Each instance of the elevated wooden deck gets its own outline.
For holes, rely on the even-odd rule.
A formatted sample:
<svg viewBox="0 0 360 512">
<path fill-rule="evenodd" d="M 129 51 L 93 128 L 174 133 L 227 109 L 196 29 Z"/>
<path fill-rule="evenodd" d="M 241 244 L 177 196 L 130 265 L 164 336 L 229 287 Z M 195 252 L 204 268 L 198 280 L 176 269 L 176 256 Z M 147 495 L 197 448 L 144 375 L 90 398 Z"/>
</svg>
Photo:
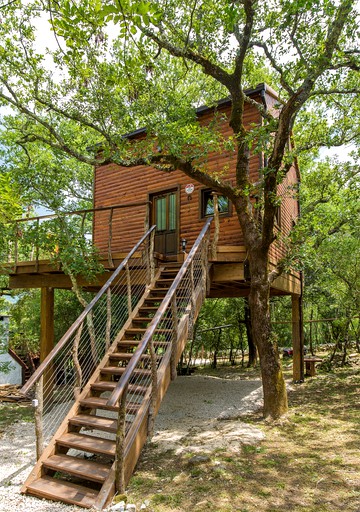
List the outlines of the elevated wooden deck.
<svg viewBox="0 0 360 512">
<path fill-rule="evenodd" d="M 244 264 L 246 254 L 244 246 L 218 246 L 216 257 L 209 260 L 211 265 L 210 274 L 210 289 L 207 297 L 215 298 L 236 297 L 246 297 L 249 293 L 250 282 Z M 72 289 L 71 279 L 65 274 L 60 265 L 55 265 L 48 260 L 18 262 L 16 266 L 10 262 L 3 266 L 3 273 L 8 272 L 10 289 L 33 288 L 51 288 Z M 104 267 L 104 272 L 97 274 L 95 280 L 89 281 L 81 276 L 77 278 L 79 285 L 90 291 L 97 291 L 107 280 L 110 274 L 121 262 L 126 255 L 125 253 L 114 253 L 112 259 L 112 266 L 106 257 L 100 257 L 100 264 Z M 282 275 L 276 279 L 272 285 L 271 295 L 301 295 L 300 275 L 294 271 L 291 273 Z M 179 262 L 184 258 L 184 254 L 178 254 Z M 141 258 L 141 253 L 134 255 Z M 276 265 L 271 263 L 272 268 Z"/>
</svg>

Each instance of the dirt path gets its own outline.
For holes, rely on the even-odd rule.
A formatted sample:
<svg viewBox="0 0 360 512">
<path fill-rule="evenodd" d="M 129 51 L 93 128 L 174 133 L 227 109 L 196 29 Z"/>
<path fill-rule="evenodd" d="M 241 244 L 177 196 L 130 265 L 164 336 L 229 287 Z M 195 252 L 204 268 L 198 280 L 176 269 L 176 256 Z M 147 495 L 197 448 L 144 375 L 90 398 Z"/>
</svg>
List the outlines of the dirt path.
<svg viewBox="0 0 360 512">
<path fill-rule="evenodd" d="M 156 420 L 154 441 L 161 452 L 173 448 L 178 452 L 210 452 L 220 447 L 235 452 L 240 449 L 239 439 L 250 444 L 256 443 L 264 437 L 259 429 L 234 420 L 244 414 L 261 407 L 262 395 L 260 380 L 249 381 L 237 379 L 225 379 L 214 377 L 194 375 L 190 377 L 179 377 L 171 384 Z M 3 433 L 0 442 L 0 512 L 9 512 L 13 510 L 20 512 L 46 512 L 83 510 L 76 507 L 40 500 L 20 494 L 20 487 L 30 471 L 35 459 L 34 426 L 30 423 L 22 421 L 13 424 Z M 229 421 L 218 421 L 219 417 L 234 418 Z"/>
<path fill-rule="evenodd" d="M 155 434 L 153 440 L 159 451 L 174 449 L 176 453 L 191 452 L 211 452 L 217 449 L 222 448 L 235 452 L 240 450 L 241 444 L 255 444 L 264 438 L 262 431 L 240 421 L 242 416 L 261 408 L 262 404 L 262 389 L 260 380 L 223 379 L 218 377 L 194 375 L 190 377 L 179 377 L 171 384 L 163 402 L 155 423 Z"/>
</svg>

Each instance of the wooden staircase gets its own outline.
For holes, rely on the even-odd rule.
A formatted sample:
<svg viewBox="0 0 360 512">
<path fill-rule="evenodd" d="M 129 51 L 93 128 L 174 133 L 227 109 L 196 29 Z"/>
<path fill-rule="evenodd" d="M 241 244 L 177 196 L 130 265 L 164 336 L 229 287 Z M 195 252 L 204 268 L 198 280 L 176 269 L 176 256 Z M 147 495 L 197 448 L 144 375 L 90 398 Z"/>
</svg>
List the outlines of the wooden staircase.
<svg viewBox="0 0 360 512">
<path fill-rule="evenodd" d="M 115 492 L 115 459 L 119 404 L 109 406 L 108 399 L 124 374 L 152 320 L 175 278 L 181 265 L 176 263 L 170 263 L 160 268 L 155 279 L 145 293 L 117 336 L 39 460 L 22 488 L 22 492 L 40 497 L 100 510 L 109 504 Z M 148 414 L 151 392 L 151 357 L 148 349 L 141 355 L 140 362 L 134 370 L 128 384 L 126 410 L 125 467 L 125 482 L 127 483 L 132 473 L 148 434 Z M 156 413 L 170 380 L 170 351 L 166 347 L 171 345 L 171 331 L 165 321 L 167 313 L 165 310 L 162 322 L 156 327 L 153 344 L 157 361 L 159 387 L 156 399 Z M 189 314 L 179 327 L 176 354 L 176 361 L 180 356 L 187 339 L 189 324 Z M 198 295 L 195 309 L 192 313 L 191 321 L 195 320 L 205 294 L 200 291 Z"/>
</svg>

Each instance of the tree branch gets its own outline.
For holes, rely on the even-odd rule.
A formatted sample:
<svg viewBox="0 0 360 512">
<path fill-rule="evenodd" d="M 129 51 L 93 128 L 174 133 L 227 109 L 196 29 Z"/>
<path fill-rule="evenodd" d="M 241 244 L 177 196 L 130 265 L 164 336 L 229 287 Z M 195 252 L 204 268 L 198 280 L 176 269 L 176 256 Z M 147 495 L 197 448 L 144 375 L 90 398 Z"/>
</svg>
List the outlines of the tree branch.
<svg viewBox="0 0 360 512">
<path fill-rule="evenodd" d="M 186 175 L 208 187 L 221 192 L 232 200 L 235 200 L 235 191 L 233 187 L 227 183 L 215 179 L 199 170 L 194 166 L 192 161 L 171 155 L 161 154 L 154 155 L 150 155 L 147 157 L 143 157 L 126 160 L 119 160 L 115 162 L 124 167 L 132 167 L 144 165 L 150 165 L 165 172 L 171 172 L 175 170 L 179 170 L 186 174 Z"/>
<path fill-rule="evenodd" d="M 315 90 L 310 93 L 310 97 L 319 95 L 323 95 L 342 94 L 340 95 L 349 94 L 360 94 L 360 88 L 353 88 L 349 89 L 327 89 L 329 90 L 323 89 Z"/>
<path fill-rule="evenodd" d="M 41 98 L 35 93 L 34 99 L 44 106 L 48 108 L 54 112 L 68 119 L 79 123 L 92 129 L 97 132 L 104 137 L 111 146 L 112 140 L 109 134 L 101 128 L 87 119 L 79 113 L 75 114 L 76 115 L 71 114 L 69 110 L 61 109 L 52 103 Z"/>
<path fill-rule="evenodd" d="M 313 88 L 318 77 L 322 75 L 331 65 L 332 58 L 347 19 L 351 12 L 353 3 L 353 0 L 342 0 L 336 12 L 334 20 L 329 24 L 327 37 L 325 41 L 323 52 L 319 54 L 318 58 L 314 60 L 314 63 L 300 87 L 291 96 L 280 112 L 278 128 L 275 138 L 272 152 L 268 162 L 269 171 L 264 180 L 265 184 L 264 189 L 264 218 L 262 234 L 263 243 L 265 247 L 270 245 L 273 231 L 274 220 L 276 209 L 275 198 L 277 182 L 277 175 L 280 170 L 286 144 L 290 135 L 296 115 L 300 109 L 310 96 Z"/>
<path fill-rule="evenodd" d="M 253 41 L 253 42 L 249 44 L 249 47 L 255 46 L 263 49 L 264 52 L 266 56 L 270 62 L 272 66 L 278 73 L 280 77 L 280 82 L 281 84 L 288 93 L 289 95 L 293 95 L 295 92 L 285 79 L 283 69 L 278 65 L 270 51 L 265 43 L 258 41 Z"/>
<path fill-rule="evenodd" d="M 264 119 L 271 121 L 277 120 L 264 106 L 264 105 L 260 103 L 246 95 L 244 95 L 244 101 L 249 104 L 256 108 Z"/>
<path fill-rule="evenodd" d="M 139 30 L 150 39 L 156 43 L 159 47 L 167 50 L 171 55 L 188 59 L 201 66 L 205 73 L 213 77 L 230 90 L 231 82 L 231 75 L 220 66 L 212 62 L 203 56 L 195 52 L 189 48 L 180 48 L 162 39 L 156 34 L 146 27 L 142 26 L 138 26 Z"/>
<path fill-rule="evenodd" d="M 38 134 L 29 134 L 23 138 L 22 142 L 41 141 L 55 149 L 61 150 L 80 161 L 91 165 L 95 164 L 96 160 L 85 156 L 81 153 L 71 148 L 67 145 L 65 141 L 53 127 L 47 122 L 29 109 L 19 101 L 15 92 L 7 82 L 5 79 L 1 78 L 0 81 L 6 86 L 12 97 L 6 96 L 4 93 L 0 92 L 0 98 L 3 98 L 7 102 L 12 105 L 18 110 L 45 128 L 49 133 L 58 142 L 56 143 Z"/>
<path fill-rule="evenodd" d="M 234 80 L 241 83 L 242 74 L 243 70 L 243 65 L 247 50 L 249 46 L 254 20 L 255 11 L 253 6 L 254 2 L 253 0 L 244 0 L 244 5 L 246 18 L 245 23 L 241 37 L 237 38 L 239 43 L 239 48 L 235 60 L 235 68 L 233 74 Z"/>
</svg>

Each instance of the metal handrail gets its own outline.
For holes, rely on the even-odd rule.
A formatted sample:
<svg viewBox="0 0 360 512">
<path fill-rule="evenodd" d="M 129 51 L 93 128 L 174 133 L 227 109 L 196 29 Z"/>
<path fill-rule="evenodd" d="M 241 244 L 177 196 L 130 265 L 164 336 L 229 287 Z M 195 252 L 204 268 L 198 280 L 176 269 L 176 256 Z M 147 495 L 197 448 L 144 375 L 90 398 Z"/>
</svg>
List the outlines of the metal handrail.
<svg viewBox="0 0 360 512">
<path fill-rule="evenodd" d="M 211 216 L 206 222 L 195 242 L 186 259 L 169 289 L 159 307 L 147 329 L 133 356 L 130 360 L 122 376 L 107 402 L 107 406 L 116 406 L 125 389 L 128 385 L 133 372 L 144 354 L 153 335 L 165 311 L 169 305 L 181 281 L 185 275 L 199 248 L 201 242 L 208 230 L 213 219 Z"/>
<path fill-rule="evenodd" d="M 154 224 L 143 236 L 133 248 L 109 278 L 89 304 L 85 307 L 83 311 L 62 337 L 56 345 L 39 366 L 35 372 L 24 386 L 20 390 L 21 394 L 26 394 L 29 390 L 39 379 L 43 374 L 57 355 L 62 349 L 73 334 L 77 331 L 89 312 L 90 312 L 99 300 L 108 289 L 119 274 L 126 266 L 130 259 L 146 239 L 154 230 L 156 226 Z"/>
<path fill-rule="evenodd" d="M 60 216 L 75 215 L 79 215 L 92 212 L 93 213 L 110 210 L 121 209 L 130 207 L 143 206 L 147 205 L 152 203 L 149 200 L 144 202 L 127 203 L 119 205 L 113 205 L 109 206 L 90 209 L 76 210 L 69 212 L 62 212 L 40 216 L 25 218 L 15 219 L 13 222 L 17 223 L 31 221 L 47 219 L 54 219 Z"/>
<path fill-rule="evenodd" d="M 95 208 L 70 211 L 62 211 L 52 214 L 17 219 L 11 222 L 15 227 L 16 234 L 14 240 L 14 260 L 15 270 L 18 263 L 19 255 L 19 243 L 21 243 L 22 233 L 20 226 L 27 223 L 36 222 L 35 258 L 35 263 L 36 273 L 39 269 L 39 255 L 40 251 L 38 235 L 39 228 L 41 221 L 52 221 L 77 215 L 82 217 L 81 229 L 83 229 L 87 214 L 93 214 L 93 231 L 92 235 L 94 235 L 95 215 L 104 212 L 110 212 L 108 240 L 108 247 L 107 251 L 108 255 L 108 260 L 111 267 L 114 266 L 112 255 L 111 243 L 112 239 L 112 231 L 113 213 L 116 211 L 121 211 L 130 208 L 146 207 L 151 204 L 151 201 L 143 201 L 141 202 L 136 202 L 113 205 Z M 150 228 L 148 209 L 145 216 L 145 229 Z M 51 255 L 50 260 L 55 255 L 50 250 L 49 254 Z M 84 237 L 84 232 L 79 234 Z"/>
</svg>

